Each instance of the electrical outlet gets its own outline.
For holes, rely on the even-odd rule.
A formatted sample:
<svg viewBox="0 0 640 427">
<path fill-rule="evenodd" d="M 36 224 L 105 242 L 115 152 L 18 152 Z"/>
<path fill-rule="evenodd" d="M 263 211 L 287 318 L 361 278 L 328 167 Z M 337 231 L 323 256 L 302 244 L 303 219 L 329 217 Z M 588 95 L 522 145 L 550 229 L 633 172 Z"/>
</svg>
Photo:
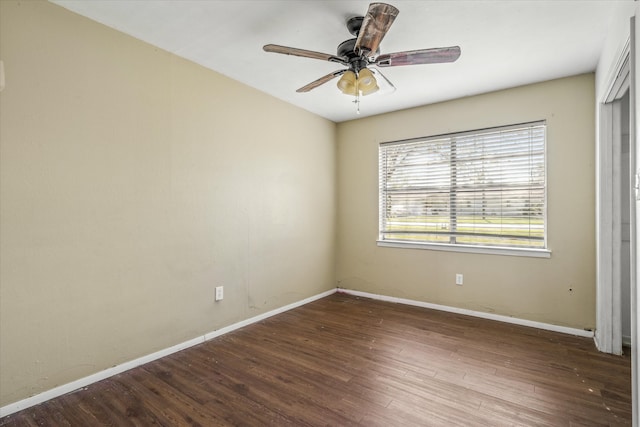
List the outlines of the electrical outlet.
<svg viewBox="0 0 640 427">
<path fill-rule="evenodd" d="M 215 300 L 218 301 L 223 299 L 224 297 L 224 293 L 223 286 L 217 286 L 215 289 Z"/>
<path fill-rule="evenodd" d="M 457 285 L 463 285 L 463 274 L 456 274 L 455 279 L 456 286 Z"/>
</svg>

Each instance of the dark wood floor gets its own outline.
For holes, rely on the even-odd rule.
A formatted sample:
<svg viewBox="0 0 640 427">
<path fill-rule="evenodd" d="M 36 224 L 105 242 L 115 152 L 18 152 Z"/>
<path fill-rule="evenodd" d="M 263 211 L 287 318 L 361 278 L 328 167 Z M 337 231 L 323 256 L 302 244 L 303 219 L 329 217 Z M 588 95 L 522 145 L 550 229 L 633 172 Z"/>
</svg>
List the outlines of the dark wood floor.
<svg viewBox="0 0 640 427">
<path fill-rule="evenodd" d="M 105 425 L 118 426 L 236 425 L 251 426 L 278 425 L 451 426 L 574 426 L 631 425 L 630 358 L 597 353 L 592 340 L 453 314 L 336 294 L 236 331 L 203 344 L 137 368 L 0 420 L 0 426 L 66 425 L 79 426 Z"/>
</svg>

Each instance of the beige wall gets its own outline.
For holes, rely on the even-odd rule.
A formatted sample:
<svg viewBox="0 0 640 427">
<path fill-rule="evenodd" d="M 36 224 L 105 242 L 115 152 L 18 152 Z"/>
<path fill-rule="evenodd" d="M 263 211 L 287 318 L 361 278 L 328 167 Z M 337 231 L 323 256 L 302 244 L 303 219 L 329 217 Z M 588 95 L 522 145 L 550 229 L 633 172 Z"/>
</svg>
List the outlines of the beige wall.
<svg viewBox="0 0 640 427">
<path fill-rule="evenodd" d="M 230 324 L 335 287 L 335 124 L 44 1 L 0 2 L 0 57 L 5 63 L 6 87 L 0 96 L 0 406 L 170 346 Z M 215 285 L 225 285 L 225 300 L 216 304 L 213 300 Z"/>
<path fill-rule="evenodd" d="M 339 124 L 338 131 L 338 236 L 337 278 L 339 287 L 410 299 L 578 328 L 593 328 L 595 324 L 594 149 L 594 75 L 588 74 L 453 101 Z M 378 192 L 377 155 L 378 143 L 382 142 L 532 121 L 547 119 L 548 199 L 548 245 L 553 252 L 550 259 L 490 255 L 381 247 L 376 246 L 378 227 Z M 455 286 L 455 273 L 464 273 L 464 286 Z"/>
</svg>

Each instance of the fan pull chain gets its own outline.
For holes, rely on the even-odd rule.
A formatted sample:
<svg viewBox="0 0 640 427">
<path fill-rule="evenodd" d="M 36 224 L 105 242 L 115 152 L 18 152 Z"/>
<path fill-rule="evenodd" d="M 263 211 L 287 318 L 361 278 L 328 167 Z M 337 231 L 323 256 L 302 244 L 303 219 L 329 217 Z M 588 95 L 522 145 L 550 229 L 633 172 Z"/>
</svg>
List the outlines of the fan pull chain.
<svg viewBox="0 0 640 427">
<path fill-rule="evenodd" d="M 356 78 L 355 86 L 356 92 L 356 98 L 354 102 L 355 104 L 356 102 L 357 110 L 356 112 L 359 116 L 360 112 L 360 100 L 359 81 L 358 75 Z"/>
</svg>

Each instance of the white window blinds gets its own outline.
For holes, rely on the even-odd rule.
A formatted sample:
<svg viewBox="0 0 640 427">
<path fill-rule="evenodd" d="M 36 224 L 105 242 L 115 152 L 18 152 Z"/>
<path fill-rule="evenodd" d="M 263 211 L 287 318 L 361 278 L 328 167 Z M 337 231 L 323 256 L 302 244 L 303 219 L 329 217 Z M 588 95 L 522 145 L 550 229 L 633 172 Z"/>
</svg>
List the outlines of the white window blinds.
<svg viewBox="0 0 640 427">
<path fill-rule="evenodd" d="M 546 224 L 545 121 L 518 125 L 379 144 L 380 240 L 421 243 L 532 248 L 546 249 Z"/>
</svg>

